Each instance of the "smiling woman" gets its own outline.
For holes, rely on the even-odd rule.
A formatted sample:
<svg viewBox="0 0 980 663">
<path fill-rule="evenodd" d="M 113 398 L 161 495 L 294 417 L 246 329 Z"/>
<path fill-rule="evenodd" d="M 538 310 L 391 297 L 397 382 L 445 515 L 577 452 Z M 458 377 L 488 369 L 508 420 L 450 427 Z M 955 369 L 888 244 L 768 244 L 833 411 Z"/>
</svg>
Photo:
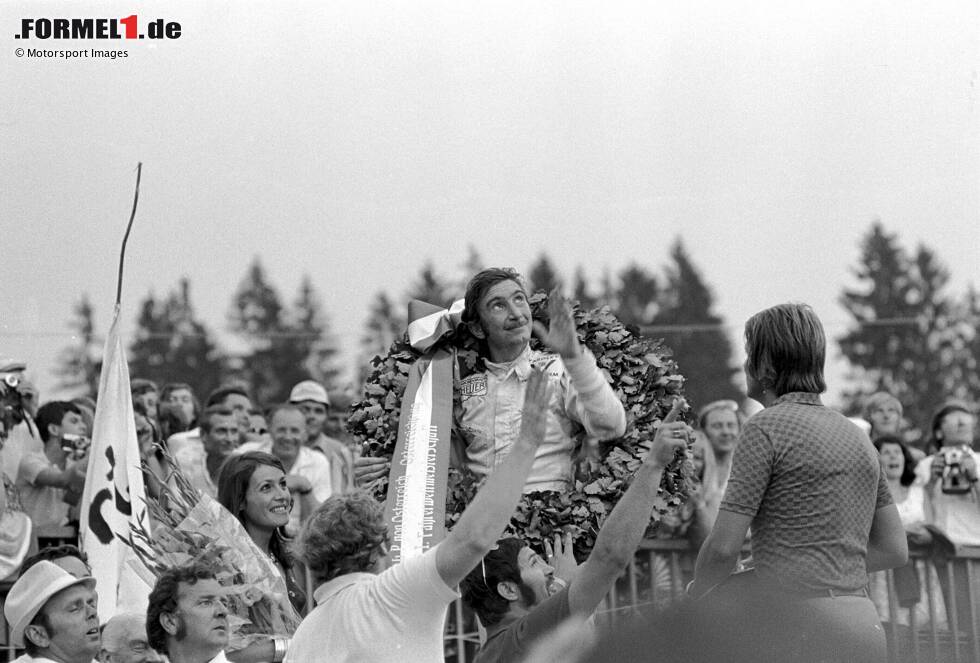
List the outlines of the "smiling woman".
<svg viewBox="0 0 980 663">
<path fill-rule="evenodd" d="M 274 562 L 285 583 L 289 601 L 300 615 L 305 615 L 307 598 L 295 577 L 285 528 L 288 523 L 292 500 L 283 465 L 277 457 L 261 451 L 249 451 L 229 458 L 222 466 L 218 478 L 218 502 L 237 517 L 256 546 Z M 272 661 L 281 661 L 286 651 L 286 639 L 272 638 L 267 641 L 256 643 L 239 652 L 229 652 L 229 660 L 245 663 L 255 660 L 268 660 L 267 651 L 271 644 L 273 653 Z"/>
<path fill-rule="evenodd" d="M 282 463 L 273 455 L 258 451 L 251 451 L 238 455 L 231 456 L 221 468 L 218 479 L 218 501 L 240 520 L 246 531 L 259 548 L 275 562 L 285 581 L 290 601 L 300 614 L 305 613 L 306 597 L 296 581 L 292 571 L 292 558 L 288 551 L 288 538 L 284 530 L 288 522 L 292 499 Z"/>
</svg>

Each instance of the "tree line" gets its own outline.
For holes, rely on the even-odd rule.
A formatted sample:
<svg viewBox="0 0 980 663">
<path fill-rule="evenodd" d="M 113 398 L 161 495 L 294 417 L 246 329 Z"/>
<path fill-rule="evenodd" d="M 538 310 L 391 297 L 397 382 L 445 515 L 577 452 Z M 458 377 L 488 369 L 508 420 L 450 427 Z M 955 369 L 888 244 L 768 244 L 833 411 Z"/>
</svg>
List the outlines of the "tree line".
<svg viewBox="0 0 980 663">
<path fill-rule="evenodd" d="M 962 296 L 949 292 L 950 273 L 931 249 L 921 244 L 910 251 L 877 220 L 860 240 L 861 256 L 852 269 L 854 284 L 841 292 L 840 301 L 851 318 L 846 332 L 834 340 L 851 367 L 844 403 L 849 414 L 859 413 L 865 396 L 878 390 L 890 391 L 904 404 L 906 416 L 914 425 L 926 425 L 931 410 L 946 396 L 975 399 L 980 395 L 980 338 L 976 332 L 980 311 L 980 296 L 972 286 Z M 260 402 L 274 402 L 285 399 L 292 384 L 309 377 L 340 390 L 340 349 L 331 334 L 329 320 L 312 280 L 304 275 L 293 302 L 286 302 L 268 277 L 259 257 L 253 259 L 232 296 L 227 315 L 227 331 L 236 339 L 236 352 L 222 347 L 214 333 L 194 312 L 189 279 L 184 278 L 162 298 L 150 291 L 142 301 L 128 355 L 131 375 L 163 383 L 182 380 L 203 394 L 226 380 L 247 382 Z M 659 270 L 634 262 L 590 282 L 581 266 L 566 280 L 544 252 L 524 271 L 531 291 L 548 290 L 560 282 L 584 308 L 608 306 L 624 323 L 649 336 L 665 339 L 686 379 L 685 390 L 694 406 L 722 398 L 742 398 L 742 387 L 733 381 L 738 372 L 724 320 L 716 311 L 713 292 L 680 238 L 672 245 L 668 262 Z M 365 375 L 371 358 L 385 353 L 393 340 L 404 333 L 406 304 L 412 298 L 446 306 L 462 295 L 468 278 L 484 266 L 477 249 L 470 247 L 455 276 L 441 275 L 430 261 L 423 264 L 404 292 L 377 291 L 369 302 L 357 353 L 352 353 L 356 383 Z M 63 388 L 92 395 L 97 389 L 101 343 L 94 330 L 92 304 L 84 294 L 75 306 L 70 324 L 77 342 L 63 351 L 58 368 Z"/>
</svg>

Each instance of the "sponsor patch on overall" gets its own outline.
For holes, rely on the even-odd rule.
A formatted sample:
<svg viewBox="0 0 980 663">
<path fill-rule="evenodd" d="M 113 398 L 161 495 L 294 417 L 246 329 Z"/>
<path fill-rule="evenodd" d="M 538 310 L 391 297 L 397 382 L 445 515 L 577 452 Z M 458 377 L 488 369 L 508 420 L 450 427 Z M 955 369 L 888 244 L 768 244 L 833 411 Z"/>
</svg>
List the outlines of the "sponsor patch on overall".
<svg viewBox="0 0 980 663">
<path fill-rule="evenodd" d="M 545 372 L 550 378 L 560 378 L 562 374 L 562 367 L 557 354 L 546 354 L 533 358 L 530 363 L 536 368 Z"/>
<path fill-rule="evenodd" d="M 462 402 L 470 398 L 476 396 L 485 396 L 488 390 L 486 374 L 473 374 L 461 380 L 459 384 L 459 393 Z"/>
</svg>

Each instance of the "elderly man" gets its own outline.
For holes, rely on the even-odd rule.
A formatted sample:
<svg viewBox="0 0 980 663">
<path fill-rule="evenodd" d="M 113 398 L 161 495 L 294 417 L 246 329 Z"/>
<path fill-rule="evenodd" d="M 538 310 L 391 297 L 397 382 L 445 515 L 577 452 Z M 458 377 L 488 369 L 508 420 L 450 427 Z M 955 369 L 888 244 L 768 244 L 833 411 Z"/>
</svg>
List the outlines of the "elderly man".
<svg viewBox="0 0 980 663">
<path fill-rule="evenodd" d="M 445 539 L 422 554 L 408 558 L 379 573 L 380 565 L 386 554 L 387 529 L 383 517 L 383 507 L 366 493 L 359 491 L 329 497 L 305 524 L 299 540 L 299 555 L 319 585 L 314 595 L 318 607 L 301 623 L 286 654 L 287 663 L 306 663 L 311 661 L 397 663 L 405 661 L 439 661 L 443 659 L 442 636 L 446 609 L 457 596 L 457 585 L 495 543 L 513 512 L 546 427 L 550 397 L 548 379 L 541 371 L 530 371 L 520 433 L 505 460 L 495 470 Z"/>
<path fill-rule="evenodd" d="M 159 575 L 149 597 L 146 621 L 147 640 L 150 646 L 157 651 L 165 653 L 171 663 L 227 663 L 224 651 L 229 642 L 229 624 L 224 599 L 225 592 L 216 579 L 212 570 L 200 562 L 184 566 L 170 568 Z"/>
<path fill-rule="evenodd" d="M 351 451 L 344 443 L 326 435 L 325 430 L 331 405 L 326 389 L 319 383 L 312 380 L 305 380 L 294 386 L 289 397 L 289 402 L 299 407 L 305 418 L 307 429 L 306 445 L 324 454 L 330 464 L 332 488 L 334 492 L 343 492 L 353 488 L 353 460 Z"/>
<path fill-rule="evenodd" d="M 17 662 L 74 663 L 92 663 L 100 650 L 100 633 L 97 610 L 98 602 L 94 579 L 90 577 L 77 578 L 58 566 L 48 561 L 41 561 L 34 565 L 15 582 L 6 599 L 4 614 L 10 626 L 11 641 L 14 646 L 24 648 L 27 652 Z"/>
<path fill-rule="evenodd" d="M 127 612 L 115 615 L 109 619 L 103 629 L 102 636 L 102 646 L 100 660 L 104 663 L 159 663 L 163 660 L 161 656 L 149 646 L 147 639 L 146 622 L 146 616 L 138 613 Z"/>
<path fill-rule="evenodd" d="M 581 567 L 576 567 L 569 536 L 562 545 L 560 536 L 555 537 L 554 549 L 548 548 L 547 560 L 543 559 L 524 542 L 515 538 L 502 539 L 467 576 L 462 585 L 464 601 L 477 613 L 488 637 L 474 660 L 478 663 L 500 662 L 522 660 L 539 640 L 569 618 L 587 619 L 606 595 L 623 569 L 632 559 L 650 519 L 651 510 L 667 463 L 671 462 L 676 449 L 683 448 L 691 432 L 681 421 L 661 425 L 653 441 L 651 450 L 626 491 L 602 526 L 591 554 Z"/>
</svg>

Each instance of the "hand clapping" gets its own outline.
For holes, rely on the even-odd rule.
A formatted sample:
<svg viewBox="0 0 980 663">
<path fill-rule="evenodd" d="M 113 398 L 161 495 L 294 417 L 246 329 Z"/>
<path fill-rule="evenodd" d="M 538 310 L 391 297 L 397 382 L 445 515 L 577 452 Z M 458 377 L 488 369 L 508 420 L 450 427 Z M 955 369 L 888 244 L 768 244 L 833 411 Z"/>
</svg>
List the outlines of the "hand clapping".
<svg viewBox="0 0 980 663">
<path fill-rule="evenodd" d="M 550 322 L 548 328 L 538 321 L 533 321 L 533 328 L 536 334 L 548 348 L 557 353 L 564 359 L 580 357 L 582 351 L 579 343 L 575 324 L 570 303 L 562 294 L 559 287 L 555 287 L 549 294 L 548 305 L 548 311 Z"/>
</svg>

